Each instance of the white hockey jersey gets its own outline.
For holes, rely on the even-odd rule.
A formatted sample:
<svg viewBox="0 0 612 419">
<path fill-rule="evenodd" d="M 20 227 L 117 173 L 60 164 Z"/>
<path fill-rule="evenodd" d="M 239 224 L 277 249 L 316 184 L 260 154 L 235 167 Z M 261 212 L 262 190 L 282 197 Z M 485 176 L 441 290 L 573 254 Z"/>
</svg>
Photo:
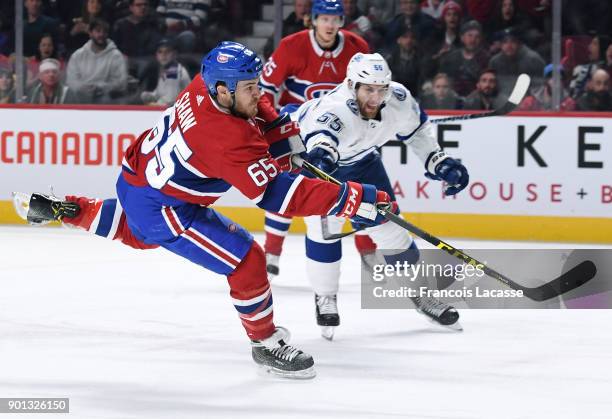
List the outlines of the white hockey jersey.
<svg viewBox="0 0 612 419">
<path fill-rule="evenodd" d="M 390 140 L 406 141 L 424 163 L 432 152 L 440 150 L 431 122 L 407 89 L 399 83 L 391 82 L 389 96 L 380 112 L 380 119 L 364 119 L 361 115 L 356 101 L 345 80 L 325 96 L 305 102 L 292 117 L 299 121 L 301 132 L 307 151 L 312 150 L 312 145 L 321 136 L 331 139 L 336 145 L 339 155 L 339 166 L 354 164 Z"/>
</svg>

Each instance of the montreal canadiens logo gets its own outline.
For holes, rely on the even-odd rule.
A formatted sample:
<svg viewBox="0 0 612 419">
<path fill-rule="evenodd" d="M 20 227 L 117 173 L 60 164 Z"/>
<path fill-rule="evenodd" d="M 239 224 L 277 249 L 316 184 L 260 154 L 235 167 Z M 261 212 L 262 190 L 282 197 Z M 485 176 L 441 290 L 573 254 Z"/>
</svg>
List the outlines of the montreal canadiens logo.
<svg viewBox="0 0 612 419">
<path fill-rule="evenodd" d="M 220 63 L 227 63 L 230 57 L 227 55 L 223 54 L 219 54 L 217 57 L 217 61 Z"/>
<path fill-rule="evenodd" d="M 305 100 L 309 100 L 320 97 L 333 89 L 338 85 L 333 83 L 317 83 L 309 86 L 305 89 L 304 94 Z"/>
</svg>

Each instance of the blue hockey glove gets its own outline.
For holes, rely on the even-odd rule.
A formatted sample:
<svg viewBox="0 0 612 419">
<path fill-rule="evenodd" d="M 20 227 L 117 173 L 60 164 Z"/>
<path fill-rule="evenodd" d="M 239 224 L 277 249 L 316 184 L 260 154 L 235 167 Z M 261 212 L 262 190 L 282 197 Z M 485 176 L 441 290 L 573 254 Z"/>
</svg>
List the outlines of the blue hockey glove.
<svg viewBox="0 0 612 419">
<path fill-rule="evenodd" d="M 427 171 L 424 175 L 432 180 L 443 181 L 448 184 L 444 192 L 446 196 L 454 195 L 463 190 L 469 184 L 469 175 L 467 169 L 459 160 L 451 158 L 442 151 L 437 151 L 430 154 L 426 161 L 425 167 Z"/>
<path fill-rule="evenodd" d="M 307 153 L 306 160 L 313 165 L 331 175 L 337 168 L 337 163 L 339 158 L 339 154 L 333 141 L 322 135 L 310 140 L 307 145 Z"/>
</svg>

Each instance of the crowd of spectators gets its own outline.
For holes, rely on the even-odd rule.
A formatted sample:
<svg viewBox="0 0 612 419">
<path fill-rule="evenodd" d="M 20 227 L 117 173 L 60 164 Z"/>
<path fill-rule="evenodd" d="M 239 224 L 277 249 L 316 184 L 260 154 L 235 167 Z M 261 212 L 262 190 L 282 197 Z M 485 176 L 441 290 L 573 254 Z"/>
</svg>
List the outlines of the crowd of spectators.
<svg viewBox="0 0 612 419">
<path fill-rule="evenodd" d="M 263 3 L 271 4 L 272 0 L 254 2 L 245 0 L 24 0 L 24 42 L 26 97 L 21 100 L 32 103 L 108 103 L 165 105 L 173 102 L 175 96 L 198 70 L 201 54 L 222 39 L 232 39 L 249 31 L 244 21 L 255 17 Z M 506 100 L 518 75 L 525 72 L 532 77 L 532 87 L 520 110 L 552 110 L 553 68 L 551 62 L 552 0 L 343 0 L 346 13 L 345 28 L 362 36 L 374 51 L 382 53 L 388 61 L 395 80 L 405 84 L 426 109 L 494 109 Z M 609 80 L 612 69 L 612 7 L 603 7 L 594 0 L 580 0 L 588 9 L 575 7 L 577 2 L 563 0 L 562 77 L 561 110 L 612 111 Z M 14 7 L 4 2 L 0 9 L 0 103 L 15 103 L 14 44 Z M 311 27 L 310 0 L 294 0 L 294 10 L 283 22 L 283 36 Z M 271 38 L 263 49 L 265 58 L 274 50 Z"/>
<path fill-rule="evenodd" d="M 505 103 L 519 74 L 525 73 L 531 76 L 532 83 L 529 95 L 521 105 L 522 110 L 552 110 L 552 68 L 551 61 L 552 15 L 550 0 L 343 0 L 346 13 L 345 28 L 364 37 L 372 50 L 383 54 L 391 67 L 394 79 L 408 87 L 427 109 L 491 109 Z M 593 9 L 586 13 L 573 2 L 563 0 L 563 42 L 561 110 L 610 111 L 609 83 L 604 76 L 612 71 L 612 48 L 609 35 L 612 31 L 612 8 L 593 5 Z M 308 28 L 311 23 L 308 14 L 310 0 L 295 0 L 295 11 L 283 23 L 283 36 Z M 271 53 L 273 45 L 270 39 L 264 53 L 267 58 Z"/>
<path fill-rule="evenodd" d="M 231 16 L 244 14 L 240 7 L 241 0 L 24 0 L 23 23 L 23 49 L 25 65 L 24 79 L 26 96 L 18 101 L 41 104 L 74 103 L 101 104 L 145 104 L 166 105 L 172 103 L 176 95 L 198 70 L 202 54 L 223 39 L 231 38 L 235 22 Z M 2 2 L 0 9 L 0 103 L 13 103 L 17 101 L 15 94 L 15 66 L 14 2 Z"/>
</svg>

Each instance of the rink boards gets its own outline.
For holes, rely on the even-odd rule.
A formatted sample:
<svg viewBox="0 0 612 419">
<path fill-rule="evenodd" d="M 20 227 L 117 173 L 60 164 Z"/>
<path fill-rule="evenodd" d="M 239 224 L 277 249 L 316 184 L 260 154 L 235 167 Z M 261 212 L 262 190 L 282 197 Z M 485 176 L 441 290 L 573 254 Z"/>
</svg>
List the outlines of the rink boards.
<svg viewBox="0 0 612 419">
<path fill-rule="evenodd" d="M 440 183 L 425 179 L 423 165 L 404 143 L 392 141 L 382 149 L 383 158 L 403 212 L 417 225 L 435 234 L 452 237 L 612 243 L 612 114 L 565 114 L 514 114 L 510 116 L 436 125 L 439 143 L 453 156 L 460 157 L 470 172 L 470 186 L 455 198 L 444 197 Z M 115 197 L 114 187 L 123 152 L 141 131 L 153 125 L 160 114 L 158 109 L 139 107 L 65 107 L 49 109 L 34 106 L 10 107 L 1 106 L 0 111 L 2 123 L 0 130 L 0 223 L 19 223 L 9 201 L 11 191 L 48 191 L 51 184 L 56 194 L 79 194 L 101 197 Z M 219 201 L 219 208 L 249 229 L 263 230 L 263 213 L 233 190 Z M 293 231 L 303 231 L 303 223 L 298 219 L 292 227 Z"/>
</svg>

